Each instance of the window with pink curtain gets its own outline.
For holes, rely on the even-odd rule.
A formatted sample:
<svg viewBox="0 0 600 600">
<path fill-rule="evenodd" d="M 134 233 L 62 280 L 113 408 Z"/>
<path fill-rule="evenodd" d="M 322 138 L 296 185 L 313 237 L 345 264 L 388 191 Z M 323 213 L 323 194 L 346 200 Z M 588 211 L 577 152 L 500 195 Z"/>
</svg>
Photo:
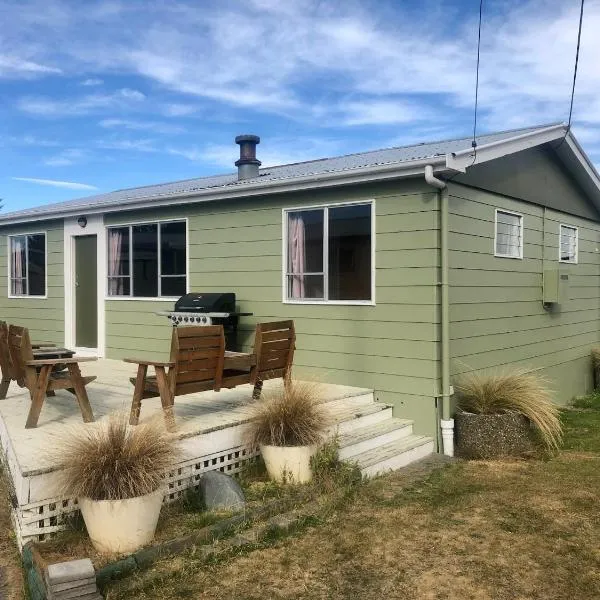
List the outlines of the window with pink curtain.
<svg viewBox="0 0 600 600">
<path fill-rule="evenodd" d="M 287 215 L 287 246 L 286 287 L 288 300 L 314 300 L 354 302 L 370 301 L 372 297 L 372 203 L 358 203 L 312 209 L 289 211 Z"/>
<path fill-rule="evenodd" d="M 130 295 L 129 263 L 129 227 L 109 228 L 108 231 L 108 296 L 115 296 Z"/>
<path fill-rule="evenodd" d="M 10 294 L 16 296 L 45 296 L 46 292 L 46 237 L 44 233 L 10 236 Z"/>
</svg>

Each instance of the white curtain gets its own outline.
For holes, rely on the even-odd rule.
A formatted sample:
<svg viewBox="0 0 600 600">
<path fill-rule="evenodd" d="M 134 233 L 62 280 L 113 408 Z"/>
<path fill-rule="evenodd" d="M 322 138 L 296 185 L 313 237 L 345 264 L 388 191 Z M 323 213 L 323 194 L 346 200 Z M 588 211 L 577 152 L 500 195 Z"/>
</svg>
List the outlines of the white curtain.
<svg viewBox="0 0 600 600">
<path fill-rule="evenodd" d="M 570 261 L 575 261 L 577 254 L 577 233 L 574 228 L 561 226 L 561 260 Z"/>
<path fill-rule="evenodd" d="M 497 219 L 496 242 L 496 253 L 501 255 L 513 257 L 520 257 L 521 253 L 522 222 L 520 216 L 507 213 L 497 212 Z"/>
<path fill-rule="evenodd" d="M 305 298 L 305 284 L 304 277 L 306 257 L 305 238 L 305 226 L 303 216 L 299 213 L 289 215 L 288 230 L 288 250 L 289 272 L 291 279 L 290 298 Z"/>
<path fill-rule="evenodd" d="M 124 290 L 123 279 L 120 275 L 122 275 L 122 246 L 123 236 L 121 231 L 116 229 L 108 229 L 108 235 L 109 257 L 108 261 L 109 289 L 108 288 L 109 295 L 117 296 L 122 295 Z"/>
<path fill-rule="evenodd" d="M 12 259 L 11 263 L 12 295 L 25 295 L 25 263 L 26 241 L 26 237 L 16 237 L 11 239 Z"/>
</svg>

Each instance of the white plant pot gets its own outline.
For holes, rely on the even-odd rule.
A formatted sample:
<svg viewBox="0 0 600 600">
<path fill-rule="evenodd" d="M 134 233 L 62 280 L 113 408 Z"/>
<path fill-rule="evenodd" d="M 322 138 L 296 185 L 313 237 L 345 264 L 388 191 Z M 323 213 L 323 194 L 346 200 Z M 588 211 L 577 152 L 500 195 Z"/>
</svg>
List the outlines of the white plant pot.
<svg viewBox="0 0 600 600">
<path fill-rule="evenodd" d="M 310 459 L 316 450 L 316 446 L 281 446 L 261 445 L 260 450 L 269 475 L 271 479 L 278 482 L 295 483 L 308 483 L 312 478 L 312 472 L 310 466 Z"/>
<path fill-rule="evenodd" d="M 122 500 L 107 500 L 97 501 L 86 498 L 79 498 L 78 502 L 91 541 L 95 549 L 102 553 L 126 553 L 131 552 L 151 542 L 154 536 L 165 491 L 161 488 L 155 492 L 143 496 Z"/>
</svg>

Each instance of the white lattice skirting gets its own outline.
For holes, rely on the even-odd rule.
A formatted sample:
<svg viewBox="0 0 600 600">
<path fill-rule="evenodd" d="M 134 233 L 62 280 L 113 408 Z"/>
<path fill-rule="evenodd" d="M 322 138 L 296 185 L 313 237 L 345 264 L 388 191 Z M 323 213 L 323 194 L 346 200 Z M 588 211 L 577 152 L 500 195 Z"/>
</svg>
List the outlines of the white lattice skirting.
<svg viewBox="0 0 600 600">
<path fill-rule="evenodd" d="M 64 529 L 69 516 L 78 511 L 77 500 L 60 498 L 56 489 L 58 470 L 40 473 L 21 473 L 7 438 L 3 438 L 3 462 L 6 470 L 10 475 L 12 511 L 12 519 L 20 549 L 27 541 L 45 541 L 56 532 Z M 243 443 L 243 425 L 239 424 L 179 440 L 178 445 L 183 458 L 169 474 L 167 480 L 167 490 L 164 501 L 171 502 L 178 499 L 187 489 L 197 487 L 202 474 L 209 471 L 219 471 L 229 474 L 239 473 L 243 466 L 259 454 L 258 450 Z M 0 437 L 2 432 L 2 427 L 0 423 Z"/>
</svg>

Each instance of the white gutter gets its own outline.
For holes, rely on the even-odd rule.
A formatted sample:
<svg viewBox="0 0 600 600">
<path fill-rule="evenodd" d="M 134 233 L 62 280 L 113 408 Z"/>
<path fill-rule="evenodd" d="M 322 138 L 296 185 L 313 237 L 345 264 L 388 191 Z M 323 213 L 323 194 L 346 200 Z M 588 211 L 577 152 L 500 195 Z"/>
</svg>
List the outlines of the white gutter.
<svg viewBox="0 0 600 600">
<path fill-rule="evenodd" d="M 278 180 L 261 181 L 260 177 L 255 181 L 249 180 L 222 188 L 211 188 L 138 198 L 124 199 L 117 203 L 90 205 L 82 204 L 75 207 L 71 206 L 54 211 L 40 207 L 40 211 L 22 215 L 0 214 L 0 226 L 34 221 L 59 219 L 84 215 L 101 214 L 127 210 L 140 210 L 153 208 L 178 206 L 226 199 L 247 198 L 263 195 L 309 190 L 315 188 L 326 188 L 422 175 L 424 166 L 430 164 L 442 167 L 447 159 L 443 156 L 433 158 L 421 159 L 405 162 L 365 167 Z"/>
<path fill-rule="evenodd" d="M 450 342 L 449 291 L 448 240 L 448 191 L 446 182 L 434 176 L 433 165 L 427 165 L 424 170 L 425 182 L 437 189 L 440 203 L 440 225 L 441 303 L 441 357 L 442 403 L 442 417 L 440 422 L 443 448 L 443 453 L 448 456 L 454 456 L 454 421 L 451 417 L 450 408 L 450 398 L 451 394 L 450 381 Z"/>
</svg>

